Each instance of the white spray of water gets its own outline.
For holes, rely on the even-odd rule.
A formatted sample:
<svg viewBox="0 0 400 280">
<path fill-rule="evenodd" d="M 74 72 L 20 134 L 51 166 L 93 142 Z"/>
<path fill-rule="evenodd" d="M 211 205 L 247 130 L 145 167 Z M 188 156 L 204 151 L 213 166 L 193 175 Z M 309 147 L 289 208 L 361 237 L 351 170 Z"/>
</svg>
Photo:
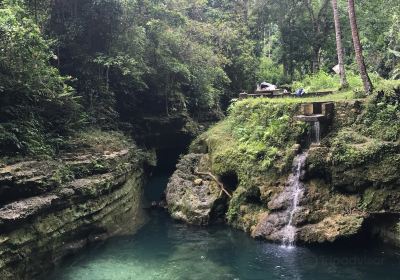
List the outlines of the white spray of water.
<svg viewBox="0 0 400 280">
<path fill-rule="evenodd" d="M 318 121 L 314 122 L 313 127 L 313 132 L 314 136 L 313 143 L 319 144 L 320 142 L 320 123 L 321 122 Z"/>
<path fill-rule="evenodd" d="M 288 248 L 292 248 L 294 245 L 296 237 L 296 228 L 293 224 L 293 220 L 294 216 L 298 209 L 299 201 L 303 192 L 303 184 L 301 181 L 301 174 L 304 168 L 308 153 L 304 152 L 296 156 L 293 162 L 293 171 L 288 180 L 288 189 L 291 195 L 291 206 L 289 209 L 289 218 L 288 222 L 283 231 L 282 245 Z"/>
<path fill-rule="evenodd" d="M 298 209 L 300 199 L 303 193 L 304 187 L 303 183 L 301 181 L 301 176 L 304 169 L 306 160 L 308 155 L 308 150 L 295 157 L 292 167 L 293 168 L 292 173 L 289 177 L 287 184 L 287 190 L 290 194 L 291 200 L 291 205 L 288 211 L 289 215 L 288 221 L 286 225 L 283 230 L 282 245 L 287 248 L 293 248 L 296 238 L 296 233 L 297 229 L 293 222 L 294 217 Z M 315 121 L 312 126 L 311 137 L 311 143 L 320 144 L 320 121 Z"/>
</svg>

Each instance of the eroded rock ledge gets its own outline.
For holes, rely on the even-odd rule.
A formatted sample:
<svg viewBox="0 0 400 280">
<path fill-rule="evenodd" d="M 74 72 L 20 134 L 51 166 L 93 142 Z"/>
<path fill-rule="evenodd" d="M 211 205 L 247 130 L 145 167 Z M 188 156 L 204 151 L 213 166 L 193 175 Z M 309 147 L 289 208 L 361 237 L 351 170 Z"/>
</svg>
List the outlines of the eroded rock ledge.
<svg viewBox="0 0 400 280">
<path fill-rule="evenodd" d="M 144 217 L 141 212 L 141 202 L 144 177 L 142 168 L 143 164 L 136 148 L 132 147 L 111 151 L 92 151 L 64 154 L 58 160 L 26 161 L 0 167 L 0 279 L 32 279 L 48 270 L 64 256 L 81 248 L 90 242 L 104 239 L 112 235 L 134 230 L 143 223 Z"/>
</svg>

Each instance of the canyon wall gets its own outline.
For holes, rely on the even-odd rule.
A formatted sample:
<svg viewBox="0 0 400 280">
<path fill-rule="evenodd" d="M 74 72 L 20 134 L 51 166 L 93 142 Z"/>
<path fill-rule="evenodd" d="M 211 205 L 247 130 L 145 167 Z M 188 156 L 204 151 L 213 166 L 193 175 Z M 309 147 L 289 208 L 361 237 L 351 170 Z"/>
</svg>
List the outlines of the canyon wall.
<svg viewBox="0 0 400 280">
<path fill-rule="evenodd" d="M 143 160 L 139 150 L 134 147 L 126 147 L 121 149 L 93 151 L 89 150 L 62 154 L 59 159 L 22 161 L 10 164 L 3 164 L 0 169 L 0 279 L 32 279 L 43 273 L 48 271 L 66 255 L 73 253 L 92 242 L 103 240 L 116 234 L 133 233 L 144 221 L 141 204 L 144 180 Z"/>
</svg>

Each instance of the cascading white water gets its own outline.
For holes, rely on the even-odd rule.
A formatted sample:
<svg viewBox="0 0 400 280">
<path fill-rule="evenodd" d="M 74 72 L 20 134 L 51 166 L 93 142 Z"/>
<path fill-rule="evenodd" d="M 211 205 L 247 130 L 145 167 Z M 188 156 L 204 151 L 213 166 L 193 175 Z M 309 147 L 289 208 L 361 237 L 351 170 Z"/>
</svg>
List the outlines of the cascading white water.
<svg viewBox="0 0 400 280">
<path fill-rule="evenodd" d="M 301 180 L 302 173 L 304 169 L 306 160 L 308 155 L 308 150 L 300 154 L 295 157 L 293 162 L 292 169 L 292 173 L 289 177 L 287 183 L 287 187 L 286 191 L 290 196 L 291 203 L 287 213 L 288 213 L 288 220 L 286 225 L 283 229 L 282 238 L 282 245 L 288 248 L 293 248 L 296 238 L 296 227 L 293 223 L 294 216 L 298 210 L 299 202 L 303 194 L 304 186 Z M 309 140 L 308 145 L 313 144 L 320 144 L 320 122 L 318 121 L 314 121 L 311 127 L 311 133 L 309 133 Z"/>
<path fill-rule="evenodd" d="M 293 162 L 293 169 L 292 173 L 289 177 L 288 182 L 288 190 L 292 197 L 291 206 L 289 209 L 289 217 L 288 222 L 283 231 L 282 245 L 286 247 L 293 247 L 295 241 L 296 233 L 296 228 L 293 224 L 293 220 L 294 216 L 298 209 L 299 201 L 303 192 L 303 184 L 301 181 L 301 174 L 304 168 L 305 164 L 308 155 L 307 151 L 296 156 Z"/>
<path fill-rule="evenodd" d="M 319 121 L 318 120 L 316 121 L 310 122 L 310 129 L 308 134 L 307 145 L 315 144 L 319 145 L 320 144 L 321 132 L 321 125 Z"/>
<path fill-rule="evenodd" d="M 314 136 L 313 143 L 319 144 L 320 142 L 320 123 L 319 121 L 315 121 L 313 124 L 313 132 Z"/>
</svg>

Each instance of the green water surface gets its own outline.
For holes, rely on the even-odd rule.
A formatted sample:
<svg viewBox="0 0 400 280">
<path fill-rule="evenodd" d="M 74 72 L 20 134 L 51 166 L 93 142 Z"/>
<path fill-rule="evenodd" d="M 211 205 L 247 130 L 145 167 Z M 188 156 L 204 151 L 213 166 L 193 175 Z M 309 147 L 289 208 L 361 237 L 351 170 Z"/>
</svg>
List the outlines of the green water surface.
<svg viewBox="0 0 400 280">
<path fill-rule="evenodd" d="M 66 261 L 50 275 L 45 279 L 74 280 L 146 280 L 161 279 L 165 280 L 180 279 L 202 279 L 206 280 L 221 279 L 336 279 L 340 280 L 349 279 L 400 279 L 400 256 L 398 252 L 376 247 L 369 248 L 363 247 L 321 247 L 315 248 L 299 247 L 288 249 L 281 246 L 251 239 L 247 234 L 230 228 L 226 226 L 216 226 L 208 228 L 191 227 L 171 220 L 163 210 L 149 210 L 150 221 L 138 232 L 129 236 L 114 238 L 106 242 L 87 249 L 80 254 Z M 149 185 L 161 189 L 158 184 L 166 184 L 165 178 L 155 178 Z"/>
</svg>

